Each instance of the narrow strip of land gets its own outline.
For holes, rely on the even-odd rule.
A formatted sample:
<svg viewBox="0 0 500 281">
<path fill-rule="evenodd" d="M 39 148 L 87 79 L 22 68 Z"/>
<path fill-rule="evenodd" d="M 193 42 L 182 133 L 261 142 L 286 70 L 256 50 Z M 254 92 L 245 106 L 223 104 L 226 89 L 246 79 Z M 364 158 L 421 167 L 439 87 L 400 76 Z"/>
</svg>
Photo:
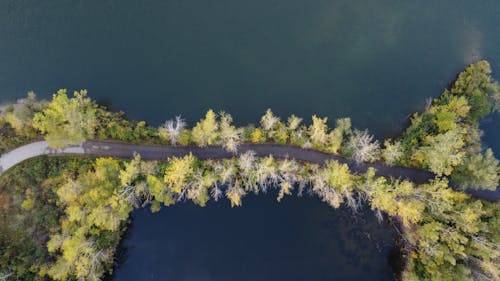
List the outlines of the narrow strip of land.
<svg viewBox="0 0 500 281">
<path fill-rule="evenodd" d="M 219 159 L 230 158 L 252 150 L 259 158 L 271 155 L 276 158 L 288 158 L 320 165 L 324 164 L 326 160 L 335 160 L 341 163 L 346 163 L 354 173 L 365 173 L 369 167 L 375 168 L 378 176 L 406 179 L 416 183 L 424 183 L 433 178 L 434 174 L 420 169 L 388 166 L 380 163 L 367 163 L 359 164 L 340 156 L 309 149 L 304 149 L 296 146 L 271 144 L 242 144 L 239 148 L 237 154 L 230 153 L 219 146 L 198 147 L 192 146 L 185 147 L 181 146 L 138 145 L 114 141 L 87 141 L 79 145 L 57 150 L 51 149 L 45 141 L 39 141 L 22 146 L 0 156 L 0 172 L 3 172 L 15 165 L 27 159 L 43 155 L 59 155 L 72 154 L 105 157 L 132 158 L 135 152 L 139 154 L 143 160 L 165 160 L 172 156 L 180 157 L 191 153 L 199 159 Z M 467 190 L 466 192 L 476 197 L 492 201 L 500 201 L 500 188 L 495 191 L 477 190 Z"/>
</svg>

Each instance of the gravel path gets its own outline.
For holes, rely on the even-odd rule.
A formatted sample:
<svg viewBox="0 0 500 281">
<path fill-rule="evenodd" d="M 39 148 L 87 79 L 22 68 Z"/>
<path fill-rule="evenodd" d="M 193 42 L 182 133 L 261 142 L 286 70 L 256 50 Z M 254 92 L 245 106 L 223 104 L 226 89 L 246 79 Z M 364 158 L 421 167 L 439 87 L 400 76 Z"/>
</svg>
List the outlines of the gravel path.
<svg viewBox="0 0 500 281">
<path fill-rule="evenodd" d="M 105 156 L 123 158 L 131 158 L 135 152 L 139 153 L 144 160 L 163 160 L 173 156 L 183 156 L 191 153 L 199 159 L 217 159 L 230 158 L 236 155 L 226 151 L 221 146 L 211 146 L 202 148 L 193 146 L 185 147 L 179 146 L 137 145 L 114 141 L 87 141 L 80 145 L 68 147 L 63 149 L 55 150 L 51 149 L 45 141 L 39 141 L 19 147 L 0 156 L 0 173 L 27 159 L 43 155 L 53 155 L 76 154 L 96 156 Z M 265 144 L 244 144 L 239 147 L 238 154 L 251 150 L 255 152 L 256 156 L 262 157 L 270 155 L 276 158 L 288 158 L 322 165 L 327 160 L 334 160 L 348 164 L 352 172 L 363 173 L 370 167 L 374 167 L 378 176 L 406 179 L 416 183 L 423 183 L 434 178 L 434 174 L 420 169 L 401 167 L 393 167 L 378 163 L 366 163 L 359 165 L 343 157 L 308 149 L 287 145 Z M 500 201 L 500 188 L 495 191 L 479 190 L 467 190 L 466 192 L 476 197 L 492 201 Z"/>
<path fill-rule="evenodd" d="M 44 141 L 41 141 L 32 143 L 19 147 L 0 156 L 0 173 L 2 173 L 10 168 L 23 161 L 31 158 L 43 155 L 56 154 L 84 154 L 85 152 L 82 145 L 77 146 L 73 146 L 62 149 L 56 150 L 50 148 L 48 144 Z"/>
</svg>

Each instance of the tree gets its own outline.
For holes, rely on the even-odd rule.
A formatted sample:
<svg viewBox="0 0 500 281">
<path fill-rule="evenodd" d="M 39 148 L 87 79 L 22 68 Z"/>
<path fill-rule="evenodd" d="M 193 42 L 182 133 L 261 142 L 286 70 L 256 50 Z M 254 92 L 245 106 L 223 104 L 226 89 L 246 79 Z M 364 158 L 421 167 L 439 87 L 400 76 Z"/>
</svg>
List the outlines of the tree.
<svg viewBox="0 0 500 281">
<path fill-rule="evenodd" d="M 446 111 L 455 113 L 458 117 L 463 118 L 467 117 L 470 111 L 470 107 L 466 98 L 467 97 L 461 96 L 451 96 L 447 90 L 443 95 L 442 99 L 446 100 L 446 102 L 443 106 L 444 110 Z"/>
<path fill-rule="evenodd" d="M 266 136 L 262 130 L 258 128 L 256 128 L 251 134 L 251 142 L 254 143 L 262 143 L 266 141 Z"/>
<path fill-rule="evenodd" d="M 500 179 L 500 173 L 499 160 L 496 159 L 491 149 L 487 149 L 485 153 L 473 155 L 465 159 L 463 163 L 455 169 L 452 175 L 452 181 L 458 184 L 461 189 L 471 188 L 476 189 L 486 189 L 495 190 L 498 186 Z"/>
<path fill-rule="evenodd" d="M 424 145 L 417 151 L 417 155 L 420 154 L 425 164 L 433 172 L 438 175 L 450 175 L 455 167 L 461 164 L 466 153 L 461 150 L 464 144 L 462 134 L 457 130 L 452 130 L 445 133 L 439 134 L 435 136 L 427 136 L 424 140 Z"/>
<path fill-rule="evenodd" d="M 400 218 L 406 227 L 421 221 L 425 207 L 425 203 L 419 198 L 418 193 L 412 183 L 408 181 L 393 180 L 389 181 L 382 177 L 376 177 L 374 168 L 370 167 L 365 175 L 364 190 L 368 196 L 371 209 L 375 211 L 378 216 L 380 216 L 380 210 L 391 216 L 396 216 Z"/>
<path fill-rule="evenodd" d="M 350 118 L 342 118 L 336 120 L 336 125 L 335 129 L 331 131 L 328 135 L 328 139 L 327 143 L 326 151 L 332 153 L 338 153 L 338 151 L 341 147 L 344 141 L 344 137 L 347 135 L 351 134 L 351 122 Z"/>
<path fill-rule="evenodd" d="M 217 133 L 219 127 L 216 119 L 216 115 L 213 110 L 209 109 L 206 114 L 204 119 L 200 120 L 192 130 L 192 135 L 193 141 L 197 144 L 202 147 L 215 144 L 215 142 L 218 136 Z"/>
<path fill-rule="evenodd" d="M 325 169 L 326 170 L 328 177 L 327 181 L 328 185 L 344 194 L 352 191 L 354 187 L 354 179 L 349 169 L 348 165 L 344 163 L 340 164 L 339 162 L 334 160 L 335 161 L 327 161 Z"/>
<path fill-rule="evenodd" d="M 257 181 L 262 190 L 266 193 L 268 185 L 274 185 L 278 184 L 278 172 L 276 162 L 274 158 L 270 154 L 269 156 L 261 158 L 256 162 L 256 166 L 255 173 Z"/>
<path fill-rule="evenodd" d="M 384 148 L 382 151 L 382 156 L 385 161 L 388 165 L 394 165 L 398 164 L 404 153 L 403 148 L 401 144 L 401 142 L 397 141 L 393 142 L 389 139 L 384 141 Z"/>
<path fill-rule="evenodd" d="M 299 127 L 302 121 L 302 118 L 300 118 L 294 115 L 292 115 L 288 118 L 287 123 L 288 130 L 293 131 L 297 130 Z"/>
<path fill-rule="evenodd" d="M 275 127 L 275 128 L 269 135 L 273 140 L 276 143 L 280 144 L 284 144 L 288 143 L 289 137 L 289 133 L 287 128 L 283 123 L 279 122 L 278 122 Z"/>
<path fill-rule="evenodd" d="M 240 206 L 242 205 L 242 203 L 241 199 L 246 193 L 244 189 L 237 185 L 229 187 L 226 191 L 226 197 L 230 200 L 231 206 L 231 207 Z"/>
<path fill-rule="evenodd" d="M 163 203 L 165 206 L 169 206 L 175 203 L 175 201 L 172 195 L 174 195 L 172 193 L 168 191 L 166 187 L 164 182 L 159 178 L 153 175 L 148 175 L 146 179 L 147 185 L 147 187 L 150 193 L 154 198 L 155 201 Z M 152 212 L 157 211 L 160 209 L 155 208 L 156 204 L 152 204 Z"/>
<path fill-rule="evenodd" d="M 141 173 L 141 165 L 142 163 L 140 155 L 138 153 L 134 153 L 134 157 L 131 161 L 124 164 L 125 168 L 125 169 L 119 171 L 119 176 L 121 183 L 122 186 L 126 187 L 132 185 L 135 180 Z"/>
<path fill-rule="evenodd" d="M 68 145 L 80 143 L 94 136 L 95 130 L 97 123 L 95 106 L 91 100 L 86 97 L 87 93 L 84 89 L 79 92 L 74 92 L 74 98 L 68 98 L 65 88 L 53 95 L 53 99 L 43 111 L 35 114 L 34 119 L 34 127 L 44 133 L 47 141 L 52 148 L 62 148 Z"/>
<path fill-rule="evenodd" d="M 473 64 L 468 67 L 464 71 L 460 73 L 451 90 L 451 94 L 466 97 L 470 106 L 469 120 L 476 122 L 491 112 L 499 92 L 498 84 L 494 82 L 491 76 L 491 68 L 488 62 L 483 60 Z"/>
<path fill-rule="evenodd" d="M 348 197 L 351 198 L 354 185 L 354 177 L 350 174 L 349 167 L 345 164 L 341 164 L 337 161 L 333 160 L 325 163 L 325 167 L 318 169 L 311 175 L 312 189 L 322 200 L 334 208 L 338 208 L 344 201 L 344 197 Z"/>
<path fill-rule="evenodd" d="M 169 189 L 168 191 L 179 196 L 188 185 L 190 183 L 195 171 L 196 158 L 191 154 L 189 154 L 181 158 L 173 157 L 168 160 L 168 165 L 165 170 L 164 177 L 164 181 Z"/>
<path fill-rule="evenodd" d="M 268 132 L 272 131 L 277 124 L 278 123 L 280 122 L 280 118 L 275 116 L 271 110 L 272 109 L 267 109 L 265 114 L 261 117 L 260 124 L 262 128 L 264 131 Z"/>
<path fill-rule="evenodd" d="M 175 120 L 167 120 L 159 129 L 159 133 L 163 138 L 167 138 L 170 139 L 170 144 L 175 145 L 176 144 L 178 139 L 181 135 L 184 130 L 185 130 L 186 124 L 185 120 L 180 117 L 182 116 L 177 116 L 176 115 Z"/>
<path fill-rule="evenodd" d="M 71 180 L 56 190 L 60 203 L 64 208 L 64 215 L 61 219 L 61 227 L 59 231 L 52 234 L 46 248 L 54 255 L 54 263 L 50 264 L 46 273 L 54 280 L 99 280 L 113 260 L 113 252 L 119 241 L 120 226 L 128 219 L 132 206 L 122 194 L 122 181 L 126 183 L 132 181 L 128 175 L 135 174 L 135 168 L 127 168 L 127 172 L 123 173 L 117 160 L 109 158 L 98 158 L 94 165 L 94 169 L 80 174 L 75 181 Z"/>
<path fill-rule="evenodd" d="M 451 111 L 445 110 L 440 110 L 436 115 L 435 123 L 438 128 L 439 132 L 444 132 L 449 131 L 455 129 L 457 125 L 456 123 L 456 119 L 457 117 L 455 113 Z"/>
<path fill-rule="evenodd" d="M 231 115 L 221 111 L 220 116 L 220 136 L 222 145 L 227 151 L 235 153 L 237 152 L 238 148 L 242 141 L 242 133 L 243 133 L 241 128 L 237 128 L 231 124 L 233 120 Z"/>
<path fill-rule="evenodd" d="M 303 171 L 297 162 L 289 159 L 286 159 L 278 162 L 278 167 L 277 167 L 279 175 L 278 174 L 279 180 L 279 191 L 277 201 L 280 202 L 285 195 L 291 195 L 291 192 L 295 184 L 299 182 L 300 185 L 305 185 L 305 181 L 300 177 Z"/>
<path fill-rule="evenodd" d="M 217 177 L 213 171 L 207 165 L 203 170 L 199 169 L 193 177 L 190 187 L 187 191 L 187 198 L 191 200 L 196 204 L 202 207 L 204 207 L 209 199 L 210 198 L 209 194 L 208 189 L 213 187 L 217 180 Z"/>
<path fill-rule="evenodd" d="M 320 118 L 313 114 L 312 119 L 313 123 L 309 126 L 309 135 L 311 140 L 314 147 L 319 148 L 325 146 L 328 140 L 327 137 L 328 126 L 327 125 L 327 117 L 321 118 Z"/>
<path fill-rule="evenodd" d="M 374 140 L 374 136 L 369 134 L 367 130 L 363 131 L 355 130 L 353 134 L 349 140 L 346 145 L 346 149 L 351 158 L 357 163 L 368 162 L 372 162 L 380 158 L 380 146 L 378 140 Z"/>
<path fill-rule="evenodd" d="M 31 128 L 32 124 L 32 120 L 36 112 L 40 112 L 44 109 L 46 105 L 46 101 L 37 101 L 36 96 L 34 92 L 30 91 L 27 95 L 27 97 L 22 99 L 18 99 L 16 103 L 8 106 L 3 110 L 3 118 L 15 129 L 18 134 L 22 135 L 27 133 Z"/>
</svg>

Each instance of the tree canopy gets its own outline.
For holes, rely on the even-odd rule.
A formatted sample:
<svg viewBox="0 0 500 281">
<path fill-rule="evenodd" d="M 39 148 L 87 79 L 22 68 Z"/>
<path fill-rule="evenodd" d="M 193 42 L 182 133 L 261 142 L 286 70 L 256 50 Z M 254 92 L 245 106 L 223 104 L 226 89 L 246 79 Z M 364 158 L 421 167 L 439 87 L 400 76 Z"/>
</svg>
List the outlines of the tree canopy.
<svg viewBox="0 0 500 281">
<path fill-rule="evenodd" d="M 68 98 L 65 88 L 53 95 L 53 99 L 43 111 L 35 114 L 34 119 L 34 127 L 44 133 L 47 141 L 52 148 L 61 148 L 65 146 L 82 142 L 89 138 L 93 138 L 97 124 L 95 105 L 90 98 L 86 97 L 87 93 L 85 90 L 74 92 L 73 98 Z"/>
</svg>

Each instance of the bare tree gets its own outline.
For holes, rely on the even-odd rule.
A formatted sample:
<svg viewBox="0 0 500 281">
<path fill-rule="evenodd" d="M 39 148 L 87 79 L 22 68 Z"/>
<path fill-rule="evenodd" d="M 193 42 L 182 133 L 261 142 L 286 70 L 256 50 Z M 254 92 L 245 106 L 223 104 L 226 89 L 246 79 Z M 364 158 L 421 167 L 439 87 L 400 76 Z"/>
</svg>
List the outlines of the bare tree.
<svg viewBox="0 0 500 281">
<path fill-rule="evenodd" d="M 270 154 L 270 156 L 262 158 L 258 161 L 256 171 L 257 179 L 260 186 L 263 192 L 266 192 L 269 185 L 274 185 L 278 184 L 279 177 L 278 172 L 274 158 Z"/>
<path fill-rule="evenodd" d="M 264 116 L 262 116 L 260 123 L 262 127 L 265 131 L 271 131 L 280 120 L 280 118 L 275 116 L 271 110 L 272 109 L 267 109 L 267 110 Z"/>
<path fill-rule="evenodd" d="M 351 158 L 357 163 L 359 164 L 363 162 L 372 162 L 380 158 L 380 146 L 378 140 L 374 140 L 374 136 L 369 134 L 367 130 L 363 131 L 355 130 L 353 134 L 349 140 L 346 146 L 347 151 L 351 154 Z"/>
<path fill-rule="evenodd" d="M 217 184 L 217 182 L 211 190 L 211 195 L 215 202 L 216 202 L 223 196 L 223 192 L 220 187 Z"/>
<path fill-rule="evenodd" d="M 205 188 L 203 172 L 202 171 L 198 171 L 193 177 L 192 181 L 189 187 L 186 192 L 186 197 L 189 199 L 194 201 L 201 197 L 205 191 L 206 188 Z"/>
<path fill-rule="evenodd" d="M 167 132 L 170 139 L 171 145 L 175 145 L 182 132 L 185 128 L 187 124 L 184 119 L 181 118 L 181 116 L 177 116 L 176 115 L 175 120 L 168 120 L 158 129 L 161 131 Z"/>
<path fill-rule="evenodd" d="M 243 176 L 247 176 L 249 175 L 251 171 L 255 169 L 255 164 L 256 160 L 255 153 L 254 151 L 249 150 L 244 153 L 240 154 L 239 158 L 238 159 L 238 167 Z"/>
<path fill-rule="evenodd" d="M 220 112 L 220 134 L 222 145 L 226 150 L 233 153 L 237 153 L 238 147 L 242 141 L 242 129 L 236 127 L 231 124 L 233 120 L 231 115 L 224 112 Z"/>
<path fill-rule="evenodd" d="M 311 179 L 312 183 L 312 192 L 316 194 L 320 199 L 328 204 L 334 208 L 338 208 L 343 201 L 343 196 L 328 184 L 328 180 L 329 176 L 327 172 L 323 169 L 319 169 L 314 172 Z"/>
</svg>

